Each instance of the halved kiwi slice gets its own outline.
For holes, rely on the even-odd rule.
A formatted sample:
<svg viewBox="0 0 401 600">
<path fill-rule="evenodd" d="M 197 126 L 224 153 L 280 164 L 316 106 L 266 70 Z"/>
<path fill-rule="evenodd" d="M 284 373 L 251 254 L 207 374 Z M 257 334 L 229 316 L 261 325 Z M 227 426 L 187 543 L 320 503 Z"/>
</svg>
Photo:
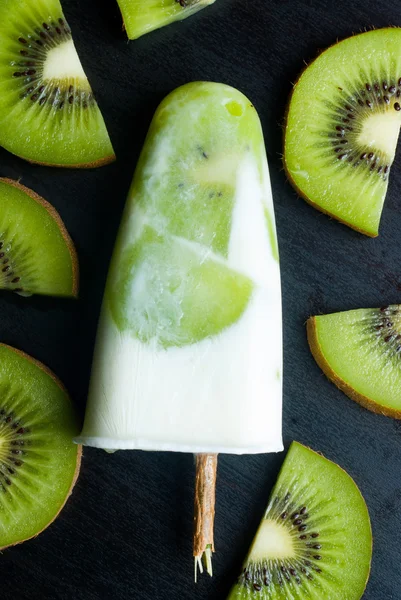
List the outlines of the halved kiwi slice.
<svg viewBox="0 0 401 600">
<path fill-rule="evenodd" d="M 290 101 L 285 128 L 284 164 L 289 178 L 301 196 L 314 206 L 364 234 L 374 237 L 378 234 L 379 223 L 397 143 L 401 121 L 401 28 L 388 28 L 371 31 L 343 40 L 325 51 L 305 69 L 296 83 Z"/>
<path fill-rule="evenodd" d="M 29 189 L 14 180 L 0 179 L 0 289 L 7 289 L 23 295 L 38 294 L 56 296 L 76 297 L 78 293 L 78 261 L 73 243 L 58 213 L 49 203 Z"/>
<path fill-rule="evenodd" d="M 129 39 L 136 39 L 148 32 L 157 29 L 174 22 L 182 20 L 188 17 L 209 5 L 214 3 L 216 0 L 145 0 L 117 0 L 123 17 L 124 25 Z"/>
<path fill-rule="evenodd" d="M 374 309 L 360 309 L 313 317 L 308 320 L 307 327 L 308 340 L 313 356 L 328 378 L 351 398 L 370 410 L 374 412 L 401 419 L 401 305 L 392 305 Z"/>
<path fill-rule="evenodd" d="M 2 25 L 0 32 L 0 144 L 9 151 L 31 162 L 64 167 L 94 167 L 114 161 L 114 152 L 101 114 L 75 48 L 69 27 L 58 0 L 3 0 L 0 4 L 0 21 Z"/>
<path fill-rule="evenodd" d="M 205 254 L 205 246 L 193 244 L 180 237 L 159 235 L 151 226 L 145 226 L 142 234 L 135 244 L 126 250 L 115 279 L 108 285 L 107 294 L 112 315 L 120 330 L 129 331 L 143 342 L 148 343 L 155 340 L 165 348 L 192 344 L 218 333 L 238 320 L 248 304 L 254 288 L 253 283 L 247 276 L 231 268 L 210 252 Z M 135 305 L 131 302 L 134 295 Z"/>
<path fill-rule="evenodd" d="M 295 441 L 291 446 L 270 499 L 267 509 L 237 582 L 229 596 L 229 600 L 277 599 L 312 600 L 358 600 L 362 597 L 369 576 L 372 553 L 372 534 L 368 510 L 361 494 L 351 477 L 337 465 Z"/>
<path fill-rule="evenodd" d="M 39 534 L 56 518 L 70 495 L 79 474 L 81 455 L 81 447 L 75 445 L 72 440 L 78 432 L 76 416 L 66 391 L 56 377 L 44 366 L 25 354 L 8 346 L 0 344 L 0 549 L 20 543 Z"/>
</svg>

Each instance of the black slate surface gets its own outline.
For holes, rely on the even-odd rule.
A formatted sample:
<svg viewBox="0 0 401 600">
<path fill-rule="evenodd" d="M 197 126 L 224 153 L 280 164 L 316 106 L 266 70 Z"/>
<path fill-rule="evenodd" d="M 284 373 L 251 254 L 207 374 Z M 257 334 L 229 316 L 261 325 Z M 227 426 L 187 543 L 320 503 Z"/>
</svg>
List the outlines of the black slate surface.
<svg viewBox="0 0 401 600">
<path fill-rule="evenodd" d="M 281 169 L 281 126 L 286 100 L 296 75 L 319 49 L 368 26 L 401 25 L 401 6 L 391 0 L 342 2 L 337 0 L 222 0 L 190 19 L 128 43 L 122 31 L 118 8 L 114 0 L 64 0 L 64 6 L 80 54 L 106 120 L 119 159 L 114 165 L 86 172 L 34 167 L 0 149 L 0 175 L 19 179 L 56 205 L 77 245 L 81 263 L 82 281 L 79 303 L 41 298 L 24 299 L 4 293 L 0 294 L 0 339 L 25 351 L 46 363 L 66 384 L 82 416 L 84 411 L 95 331 L 109 259 L 128 187 L 152 114 L 163 97 L 174 88 L 190 80 L 209 79 L 237 86 L 253 100 L 262 120 L 270 162 L 281 255 L 284 317 L 285 378 L 284 383 L 284 435 L 286 448 L 294 438 L 313 447 L 344 467 L 355 479 L 366 498 L 372 518 L 375 542 L 372 575 L 364 597 L 368 600 L 401 599 L 399 575 L 401 538 L 400 423 L 362 410 L 325 379 L 308 351 L 304 323 L 310 314 L 401 302 L 401 199 L 401 154 L 395 162 L 378 240 L 367 239 L 310 208 L 293 192 Z M 203 577 L 195 588 L 191 555 L 193 463 L 191 455 L 133 452 L 110 454 L 86 448 L 80 477 L 73 496 L 57 521 L 37 539 L 4 552 L 0 559 L 1 596 L 3 600 L 104 600 L 225 599 L 258 524 L 284 455 L 220 456 L 217 502 L 215 578 Z"/>
</svg>

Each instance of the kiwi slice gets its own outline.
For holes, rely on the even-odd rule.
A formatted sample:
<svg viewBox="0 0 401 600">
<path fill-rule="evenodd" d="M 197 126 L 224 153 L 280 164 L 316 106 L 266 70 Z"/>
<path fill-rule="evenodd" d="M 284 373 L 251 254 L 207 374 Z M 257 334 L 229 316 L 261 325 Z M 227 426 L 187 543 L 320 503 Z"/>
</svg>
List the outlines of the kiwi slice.
<svg viewBox="0 0 401 600">
<path fill-rule="evenodd" d="M 290 100 L 285 129 L 284 163 L 289 178 L 301 196 L 318 209 L 330 215 L 354 229 L 372 237 L 377 236 L 392 163 L 394 159 L 401 121 L 401 28 L 388 28 L 368 32 L 343 40 L 325 51 L 306 68 L 296 83 Z"/>
<path fill-rule="evenodd" d="M 77 421 L 71 402 L 63 386 L 47 368 L 27 355 L 8 346 L 0 345 L 0 549 L 17 544 L 37 535 L 49 525 L 58 515 L 72 491 L 79 473 L 82 448 L 73 444 L 72 438 L 78 433 Z"/>
<path fill-rule="evenodd" d="M 117 0 L 123 17 L 124 25 L 129 39 L 136 39 L 149 32 L 174 22 L 182 20 L 188 17 L 209 5 L 214 3 L 216 0 L 145 0 Z"/>
<path fill-rule="evenodd" d="M 38 294 L 56 296 L 76 297 L 78 293 L 78 261 L 73 243 L 58 213 L 49 203 L 29 189 L 15 181 L 0 178 L 0 289 L 7 289 L 22 295 Z"/>
<path fill-rule="evenodd" d="M 273 599 L 314 600 L 358 600 L 362 597 L 369 576 L 372 551 L 372 534 L 368 510 L 361 494 L 351 477 L 337 465 L 297 442 L 293 441 L 270 499 L 268 506 L 238 580 L 229 596 L 229 600 Z"/>
<path fill-rule="evenodd" d="M 95 167 L 114 161 L 115 155 L 103 119 L 73 43 L 71 32 L 58 0 L 3 0 L 0 4 L 0 21 L 2 25 L 0 32 L 0 144 L 9 151 L 31 162 L 62 167 Z"/>
<path fill-rule="evenodd" d="M 108 294 L 112 315 L 120 330 L 128 330 L 143 342 L 148 343 L 156 339 L 164 348 L 192 344 L 218 333 L 238 320 L 249 302 L 254 286 L 250 279 L 211 256 L 205 256 L 204 247 L 197 245 L 192 246 L 180 237 L 162 236 L 149 226 L 145 226 L 141 238 L 126 251 L 116 279 L 108 289 Z M 136 299 L 136 305 L 132 306 L 133 293 Z"/>
<path fill-rule="evenodd" d="M 308 340 L 313 356 L 328 378 L 350 397 L 371 411 L 399 419 L 401 419 L 401 305 L 391 305 L 386 307 L 371 309 L 360 309 L 313 317 L 308 320 L 307 327 Z"/>
</svg>

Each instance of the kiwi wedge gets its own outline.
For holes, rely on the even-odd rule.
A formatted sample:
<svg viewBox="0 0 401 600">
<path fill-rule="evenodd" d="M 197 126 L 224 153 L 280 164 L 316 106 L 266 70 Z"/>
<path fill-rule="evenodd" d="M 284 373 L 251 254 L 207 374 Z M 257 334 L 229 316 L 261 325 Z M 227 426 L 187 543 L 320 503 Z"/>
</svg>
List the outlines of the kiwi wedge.
<svg viewBox="0 0 401 600">
<path fill-rule="evenodd" d="M 401 28 L 388 28 L 366 32 L 344 40 L 326 50 L 304 70 L 294 87 L 290 100 L 285 127 L 284 164 L 288 177 L 301 196 L 316 208 L 370 237 L 377 237 L 382 209 L 387 190 L 391 166 L 393 162 L 401 123 Z"/>
<path fill-rule="evenodd" d="M 0 21 L 2 25 L 0 32 L 0 144 L 9 151 L 31 162 L 60 167 L 95 167 L 114 161 L 115 155 L 103 119 L 75 48 L 70 29 L 58 0 L 2 0 L 0 4 Z"/>
<path fill-rule="evenodd" d="M 0 178 L 0 289 L 4 289 L 28 296 L 34 294 L 71 297 L 76 297 L 78 293 L 78 262 L 74 245 L 57 211 L 47 202 L 31 190 L 15 181 Z"/>
<path fill-rule="evenodd" d="M 238 580 L 229 596 L 229 600 L 275 599 L 314 600 L 358 600 L 362 597 L 369 576 L 372 553 L 372 534 L 368 510 L 361 494 L 351 477 L 337 465 L 297 442 L 292 443 L 265 513 Z"/>
<path fill-rule="evenodd" d="M 125 28 L 129 39 L 136 39 L 149 32 L 174 22 L 182 20 L 190 16 L 209 5 L 214 3 L 216 0 L 145 0 L 118 0 L 124 23 Z"/>
<path fill-rule="evenodd" d="M 25 354 L 8 346 L 0 345 L 0 549 L 20 543 L 39 534 L 56 518 L 70 495 L 79 474 L 81 455 L 81 447 L 75 445 L 71 439 L 78 433 L 76 416 L 66 391 L 56 377 L 44 366 Z"/>
<path fill-rule="evenodd" d="M 401 305 L 393 305 L 385 307 L 372 309 L 360 309 L 313 317 L 307 321 L 307 332 L 309 344 L 314 358 L 329 379 L 351 398 L 371 411 L 399 419 L 401 419 Z"/>
</svg>

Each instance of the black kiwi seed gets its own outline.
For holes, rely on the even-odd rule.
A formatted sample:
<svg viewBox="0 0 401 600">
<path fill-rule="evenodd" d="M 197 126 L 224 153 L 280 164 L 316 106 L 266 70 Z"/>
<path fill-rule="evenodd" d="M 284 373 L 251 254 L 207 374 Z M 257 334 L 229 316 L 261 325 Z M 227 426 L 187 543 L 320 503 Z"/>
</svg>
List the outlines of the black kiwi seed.
<svg viewBox="0 0 401 600">
<path fill-rule="evenodd" d="M 12 260 L 8 250 L 8 246 L 4 240 L 0 240 L 0 258 L 1 262 L 0 267 L 0 287 L 8 289 L 12 291 L 19 292 L 23 291 L 20 284 L 21 280 L 21 276 L 16 272 L 16 265 Z M 10 416 L 6 418 L 8 418 L 10 423 L 11 419 Z M 0 413 L 0 415 L 5 413 Z"/>
<path fill-rule="evenodd" d="M 380 344 L 381 349 L 391 358 L 398 361 L 400 358 L 399 350 L 401 335 L 401 308 L 397 305 L 392 306 L 384 306 L 379 309 L 372 310 L 368 319 L 358 326 L 362 327 L 366 336 L 373 335 Z"/>
<path fill-rule="evenodd" d="M 0 434 L 3 440 L 7 440 L 10 449 L 4 451 L 0 460 L 0 475 L 8 488 L 13 484 L 12 476 L 18 476 L 18 470 L 23 464 L 23 460 L 14 458 L 15 454 L 22 455 L 28 451 L 16 450 L 11 447 L 16 444 L 25 445 L 21 438 L 30 433 L 30 429 L 21 425 L 21 420 L 15 421 L 15 415 L 6 408 L 0 409 Z M 4 493 L 8 489 L 2 485 L 2 481 L 0 478 L 0 487 Z"/>
</svg>

